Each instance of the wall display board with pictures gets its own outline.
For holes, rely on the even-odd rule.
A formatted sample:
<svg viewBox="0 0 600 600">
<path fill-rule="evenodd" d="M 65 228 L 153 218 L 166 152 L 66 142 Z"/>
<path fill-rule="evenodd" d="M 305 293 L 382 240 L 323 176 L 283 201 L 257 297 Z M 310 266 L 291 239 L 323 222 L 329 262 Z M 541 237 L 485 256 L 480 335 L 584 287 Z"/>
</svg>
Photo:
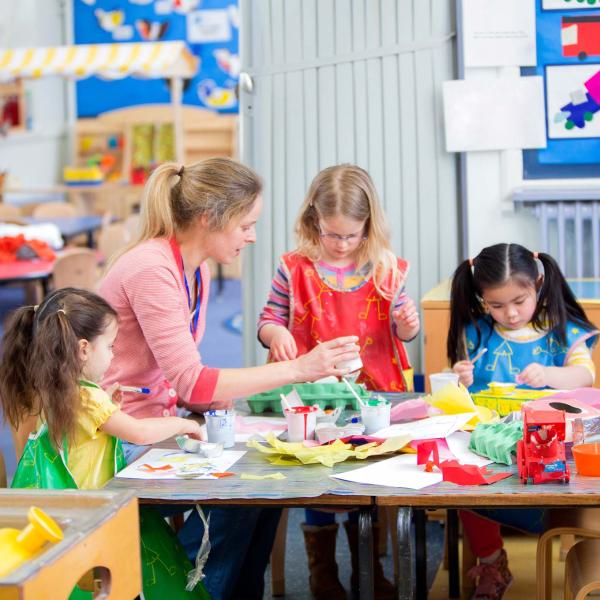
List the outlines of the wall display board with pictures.
<svg viewBox="0 0 600 600">
<path fill-rule="evenodd" d="M 74 38 L 76 44 L 183 40 L 200 61 L 200 69 L 194 77 L 184 83 L 183 104 L 225 113 L 235 113 L 239 110 L 236 89 L 239 72 L 238 37 L 239 25 L 238 0 L 96 0 L 73 0 Z M 169 81 L 165 80 L 141 80 L 130 77 L 108 82 L 96 77 L 77 82 L 77 117 L 82 118 L 95 117 L 101 113 L 135 105 L 168 103 L 170 99 Z"/>
<path fill-rule="evenodd" d="M 522 75 L 540 75 L 544 78 L 547 148 L 524 151 L 523 179 L 576 178 L 600 177 L 600 0 L 536 0 L 537 66 L 522 68 Z"/>
</svg>

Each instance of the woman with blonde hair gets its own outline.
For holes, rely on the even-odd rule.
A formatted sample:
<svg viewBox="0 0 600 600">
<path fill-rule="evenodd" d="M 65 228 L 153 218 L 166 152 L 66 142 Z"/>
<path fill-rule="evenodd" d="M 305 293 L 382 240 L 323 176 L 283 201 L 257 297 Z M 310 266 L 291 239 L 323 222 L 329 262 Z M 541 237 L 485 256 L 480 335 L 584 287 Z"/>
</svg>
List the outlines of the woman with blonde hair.
<svg viewBox="0 0 600 600">
<path fill-rule="evenodd" d="M 258 338 L 269 350 L 273 361 L 293 360 L 306 355 L 339 335 L 358 335 L 363 366 L 356 379 L 374 391 L 412 391 L 412 370 L 403 343 L 414 338 L 419 330 L 419 319 L 414 302 L 407 297 L 404 286 L 409 264 L 393 254 L 389 234 L 374 185 L 368 173 L 358 166 L 343 164 L 324 169 L 316 176 L 301 207 L 296 227 L 297 249 L 283 255 L 272 283 L 271 292 L 258 324 Z M 337 532 L 334 514 L 308 509 L 303 527 L 309 563 L 311 592 L 316 599 L 338 600 L 347 597 L 338 577 L 335 559 L 335 543 Z M 356 513 L 351 513 L 345 525 L 352 557 L 351 588 L 356 589 L 358 584 L 358 538 Z M 378 560 L 375 564 L 376 599 L 394 598 L 394 587 L 384 577 Z M 379 530 L 375 525 L 374 531 L 376 540 Z"/>
<path fill-rule="evenodd" d="M 342 375 L 343 371 L 334 367 L 337 363 L 357 357 L 356 337 L 348 336 L 331 340 L 305 355 L 288 361 L 241 369 L 219 369 L 203 365 L 198 349 L 205 327 L 210 275 L 205 259 L 211 258 L 222 265 L 231 263 L 246 245 L 256 242 L 255 226 L 262 208 L 262 182 L 251 169 L 231 159 L 213 158 L 185 167 L 170 163 L 157 167 L 147 182 L 142 201 L 140 237 L 110 264 L 99 292 L 116 310 L 119 318 L 119 331 L 114 346 L 114 359 L 104 381 L 105 386 L 115 383 L 151 388 L 149 394 L 126 393 L 121 409 L 140 418 L 174 414 L 178 402 L 200 412 L 213 408 L 231 408 L 233 399 L 265 391 L 288 383 L 310 381 L 329 375 Z M 212 548 L 205 570 L 207 588 L 213 599 L 236 597 L 262 598 L 264 573 L 279 517 L 278 509 L 232 508 L 211 510 L 210 533 Z M 186 521 L 180 537 L 190 552 L 201 537 L 201 522 L 196 518 L 193 540 L 187 539 L 191 526 Z"/>
</svg>

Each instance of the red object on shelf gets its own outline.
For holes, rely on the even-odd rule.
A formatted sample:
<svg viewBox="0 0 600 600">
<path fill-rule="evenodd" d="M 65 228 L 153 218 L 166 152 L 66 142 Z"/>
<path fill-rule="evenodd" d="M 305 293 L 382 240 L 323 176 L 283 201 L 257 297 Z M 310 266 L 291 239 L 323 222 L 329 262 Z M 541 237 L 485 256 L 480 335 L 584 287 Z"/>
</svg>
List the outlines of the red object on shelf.
<svg viewBox="0 0 600 600">
<path fill-rule="evenodd" d="M 570 471 L 566 462 L 564 441 L 566 432 L 566 423 L 564 411 L 548 411 L 531 409 L 524 405 L 522 409 L 523 425 L 523 439 L 517 442 L 517 462 L 519 473 L 522 483 L 527 484 L 530 480 L 534 484 L 549 482 L 559 482 L 568 483 L 570 478 Z"/>
</svg>

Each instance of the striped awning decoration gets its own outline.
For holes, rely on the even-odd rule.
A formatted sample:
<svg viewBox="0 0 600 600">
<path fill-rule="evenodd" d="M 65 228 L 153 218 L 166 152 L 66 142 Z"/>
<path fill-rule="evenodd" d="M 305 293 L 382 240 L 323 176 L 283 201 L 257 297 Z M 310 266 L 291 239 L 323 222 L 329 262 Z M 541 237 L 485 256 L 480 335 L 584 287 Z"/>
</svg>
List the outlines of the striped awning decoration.
<svg viewBox="0 0 600 600">
<path fill-rule="evenodd" d="M 198 59 L 192 55 L 184 42 L 180 41 L 159 42 L 119 43 L 27 48 L 0 49 L 0 82 L 20 78 L 36 78 L 53 75 L 82 79 L 91 76 L 97 76 L 107 79 L 119 79 L 131 75 L 149 78 L 191 77 L 198 71 Z"/>
</svg>

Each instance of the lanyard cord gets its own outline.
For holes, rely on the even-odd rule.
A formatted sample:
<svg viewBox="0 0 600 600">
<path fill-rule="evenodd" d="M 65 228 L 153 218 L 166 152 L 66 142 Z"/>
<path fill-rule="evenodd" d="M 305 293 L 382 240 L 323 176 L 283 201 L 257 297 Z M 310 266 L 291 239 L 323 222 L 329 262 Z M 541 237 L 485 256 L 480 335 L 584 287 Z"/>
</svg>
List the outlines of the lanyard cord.
<svg viewBox="0 0 600 600">
<path fill-rule="evenodd" d="M 195 340 L 197 330 L 201 305 L 202 289 L 202 282 L 200 274 L 200 268 L 198 267 L 195 272 L 196 287 L 197 293 L 197 300 L 190 324 L 190 330 Z M 187 296 L 189 309 L 192 310 L 193 304 L 189 286 L 183 265 L 183 259 L 182 262 L 182 269 Z"/>
</svg>

